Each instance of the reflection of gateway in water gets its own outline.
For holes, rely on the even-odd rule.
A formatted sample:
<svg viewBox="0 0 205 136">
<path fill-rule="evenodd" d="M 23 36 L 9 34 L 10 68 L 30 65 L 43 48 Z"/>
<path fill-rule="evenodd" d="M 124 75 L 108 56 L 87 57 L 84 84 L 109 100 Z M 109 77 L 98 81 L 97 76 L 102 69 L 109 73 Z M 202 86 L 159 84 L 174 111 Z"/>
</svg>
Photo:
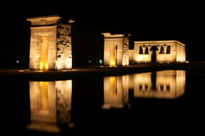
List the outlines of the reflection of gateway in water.
<svg viewBox="0 0 205 136">
<path fill-rule="evenodd" d="M 31 117 L 30 115 L 31 122 L 28 126 L 29 129 L 34 130 L 42 131 L 55 132 L 59 132 L 60 130 L 58 126 L 69 124 L 67 125 L 72 125 L 71 120 L 71 108 L 72 88 L 72 81 L 70 80 L 64 80 L 66 81 L 45 82 L 30 81 L 30 103 Z"/>
<path fill-rule="evenodd" d="M 105 77 L 104 80 L 104 103 L 103 108 L 108 109 L 112 107 L 115 108 L 121 108 L 125 105 L 128 104 L 129 94 L 129 89 L 134 91 L 134 97 L 149 98 L 173 99 L 174 99 L 184 94 L 185 88 L 185 71 L 181 70 L 166 70 L 168 71 L 163 71 L 143 73 L 128 75 L 113 77 Z"/>
</svg>

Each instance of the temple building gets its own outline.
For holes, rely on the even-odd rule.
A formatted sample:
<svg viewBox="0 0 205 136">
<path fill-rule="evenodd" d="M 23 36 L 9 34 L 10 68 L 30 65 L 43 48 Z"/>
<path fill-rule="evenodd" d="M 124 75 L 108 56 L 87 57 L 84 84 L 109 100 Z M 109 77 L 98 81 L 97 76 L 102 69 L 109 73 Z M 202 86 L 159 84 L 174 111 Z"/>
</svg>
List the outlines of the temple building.
<svg viewBox="0 0 205 136">
<path fill-rule="evenodd" d="M 73 123 L 71 121 L 71 111 L 72 91 L 72 80 L 65 80 L 63 81 L 49 81 L 51 82 L 43 81 L 31 81 L 29 82 L 30 88 L 29 95 L 30 93 L 30 122 L 27 126 L 28 129 L 33 130 L 50 132 L 54 132 L 57 133 L 61 131 L 60 127 L 61 125 L 65 125 L 69 127 L 73 127 Z"/>
<path fill-rule="evenodd" d="M 184 62 L 186 61 L 186 57 L 185 44 L 175 40 L 168 40 L 166 41 L 135 41 L 134 44 L 134 50 L 129 50 L 129 56 L 130 62 L 135 63 L 140 63 L 159 62 Z"/>
<path fill-rule="evenodd" d="M 118 66 L 120 65 L 125 66 L 129 65 L 129 36 L 131 35 L 120 34 L 102 33 L 103 36 L 104 34 L 104 65 L 111 66 Z"/>
<path fill-rule="evenodd" d="M 42 17 L 26 18 L 28 19 L 26 20 L 31 22 L 31 26 L 30 28 L 31 32 L 30 37 L 30 45 L 29 68 L 32 69 L 41 69 L 39 70 L 56 69 L 58 70 L 63 69 L 71 69 L 72 67 L 72 52 L 71 23 L 75 22 L 72 20 L 66 20 L 58 16 L 48 16 L 46 17 Z"/>
</svg>

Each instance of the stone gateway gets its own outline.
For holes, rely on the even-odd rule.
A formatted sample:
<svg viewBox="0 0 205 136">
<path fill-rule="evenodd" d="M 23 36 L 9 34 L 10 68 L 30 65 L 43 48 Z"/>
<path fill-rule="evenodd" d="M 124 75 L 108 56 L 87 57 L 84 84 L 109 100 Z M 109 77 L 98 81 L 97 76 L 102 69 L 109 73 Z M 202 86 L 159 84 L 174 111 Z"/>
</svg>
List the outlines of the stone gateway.
<svg viewBox="0 0 205 136">
<path fill-rule="evenodd" d="M 119 65 L 125 66 L 129 65 L 129 33 L 128 35 L 122 34 L 118 34 L 102 33 L 104 36 L 104 65 L 112 66 L 116 66 Z"/>
<path fill-rule="evenodd" d="M 65 20 L 58 16 L 49 16 L 47 17 L 42 17 L 26 18 L 28 19 L 26 20 L 31 22 L 31 26 L 30 28 L 31 32 L 30 41 L 30 56 L 29 68 L 32 69 L 48 70 L 53 69 L 61 70 L 62 69 L 71 69 L 72 67 L 72 49 L 71 30 L 71 26 L 72 20 Z"/>
</svg>

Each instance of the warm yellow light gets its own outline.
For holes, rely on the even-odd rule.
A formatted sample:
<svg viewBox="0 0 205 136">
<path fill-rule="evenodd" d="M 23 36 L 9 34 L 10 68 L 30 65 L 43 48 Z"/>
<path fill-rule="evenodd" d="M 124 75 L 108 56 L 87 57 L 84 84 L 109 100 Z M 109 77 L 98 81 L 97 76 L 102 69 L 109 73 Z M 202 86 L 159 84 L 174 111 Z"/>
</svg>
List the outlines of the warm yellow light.
<svg viewBox="0 0 205 136">
<path fill-rule="evenodd" d="M 124 104 L 123 97 L 123 86 L 119 84 L 123 83 L 122 82 L 121 78 L 116 77 L 112 76 L 113 77 L 105 77 L 104 80 L 104 100 L 103 109 L 117 108 L 121 108 L 124 106 L 123 102 Z M 117 86 L 118 85 L 120 86 Z"/>
<path fill-rule="evenodd" d="M 110 66 L 116 66 L 116 52 L 115 47 L 111 46 L 110 49 Z"/>
<path fill-rule="evenodd" d="M 43 81 L 30 81 L 30 88 L 29 86 L 30 92 L 29 91 L 30 99 L 30 122 L 27 127 L 29 129 L 37 131 L 56 132 L 60 132 L 60 125 L 63 124 L 63 125 L 68 124 L 71 128 L 73 125 L 71 121 L 71 112 L 72 92 L 72 80 L 65 80 L 63 81 L 57 81 L 53 82 Z"/>
<path fill-rule="evenodd" d="M 48 82 L 40 82 L 40 86 L 41 96 L 41 112 L 46 113 L 48 113 Z"/>
<path fill-rule="evenodd" d="M 66 65 L 67 68 L 72 68 L 72 58 L 67 58 L 67 64 L 66 62 L 67 67 Z"/>
<path fill-rule="evenodd" d="M 161 62 L 185 62 L 186 60 L 186 58 L 185 45 L 177 41 L 172 40 L 170 41 L 140 41 L 134 42 L 134 49 L 133 54 L 130 54 L 131 59 L 133 58 L 135 62 L 154 62 L 152 61 Z M 153 52 L 152 47 L 155 47 L 153 46 L 157 47 L 156 53 Z M 148 52 L 146 53 L 145 54 L 145 49 L 148 49 Z M 157 59 L 155 60 L 151 60 L 155 58 Z M 133 51 L 129 52 L 132 53 L 132 52 Z M 163 48 L 163 52 L 162 50 Z M 168 48 L 169 47 L 171 48 Z"/>
<path fill-rule="evenodd" d="M 135 74 L 133 77 L 133 82 L 134 96 L 136 97 L 155 98 L 174 99 L 180 96 L 184 93 L 185 89 L 185 71 L 179 70 L 168 70 L 164 71 L 160 71 L 156 72 L 155 81 L 154 83 L 152 79 L 152 74 L 154 73 L 148 72 L 150 73 L 145 73 Z M 155 88 L 152 87 L 155 86 Z"/>
<path fill-rule="evenodd" d="M 46 36 L 42 36 L 41 38 L 41 42 L 40 46 L 41 50 L 39 51 L 41 51 L 40 56 L 40 70 L 45 70 L 43 69 L 47 70 L 48 68 L 48 37 Z"/>
<path fill-rule="evenodd" d="M 136 60 L 139 61 L 143 61 L 143 59 L 144 61 L 143 56 L 140 56 L 136 57 Z"/>
<path fill-rule="evenodd" d="M 110 91 L 111 89 L 110 93 L 113 94 L 111 95 L 116 94 L 116 77 L 110 77 Z"/>
<path fill-rule="evenodd" d="M 43 68 L 43 64 L 41 62 L 40 64 L 40 70 L 44 69 Z"/>
<path fill-rule="evenodd" d="M 117 66 L 116 65 L 114 60 L 110 60 L 110 66 L 115 67 L 113 66 Z"/>
</svg>

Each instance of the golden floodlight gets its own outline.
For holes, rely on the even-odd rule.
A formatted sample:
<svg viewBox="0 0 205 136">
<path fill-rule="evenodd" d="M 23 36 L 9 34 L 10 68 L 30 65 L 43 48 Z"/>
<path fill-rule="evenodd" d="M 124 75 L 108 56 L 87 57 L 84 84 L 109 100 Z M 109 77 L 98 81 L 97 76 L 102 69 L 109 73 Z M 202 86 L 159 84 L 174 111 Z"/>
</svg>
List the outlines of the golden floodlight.
<svg viewBox="0 0 205 136">
<path fill-rule="evenodd" d="M 47 71 L 48 67 L 48 37 L 46 36 L 42 36 L 41 39 L 40 52 L 41 50 L 40 57 L 40 70 L 42 70 L 46 69 Z"/>
<path fill-rule="evenodd" d="M 110 66 L 116 66 L 116 55 L 117 53 L 115 47 L 111 46 L 110 49 Z"/>
</svg>

